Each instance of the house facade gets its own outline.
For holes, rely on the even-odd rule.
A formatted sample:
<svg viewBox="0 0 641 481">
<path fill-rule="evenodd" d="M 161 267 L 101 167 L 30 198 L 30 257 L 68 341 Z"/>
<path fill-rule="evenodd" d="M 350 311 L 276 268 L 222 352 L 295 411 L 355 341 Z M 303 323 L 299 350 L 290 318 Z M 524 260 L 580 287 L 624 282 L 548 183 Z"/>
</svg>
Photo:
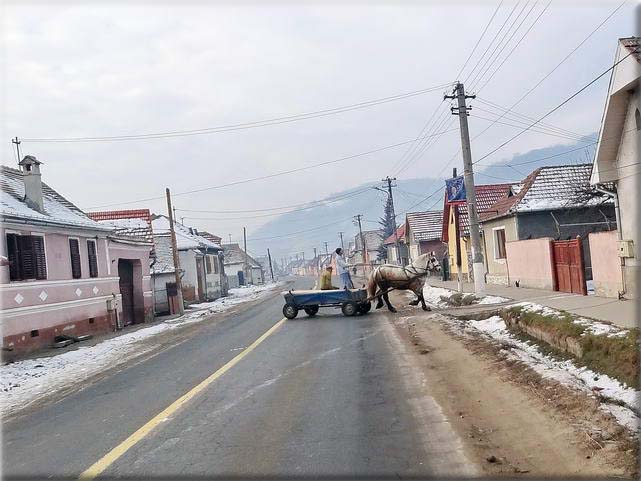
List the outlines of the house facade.
<svg viewBox="0 0 641 481">
<path fill-rule="evenodd" d="M 174 228 L 181 272 L 181 280 L 184 302 L 197 302 L 212 301 L 226 294 L 227 289 L 225 275 L 223 249 L 213 242 L 200 235 L 196 229 L 174 222 Z M 171 245 L 170 221 L 165 215 L 152 215 L 152 224 L 154 243 L 161 246 L 158 250 L 166 254 L 167 243 L 170 249 L 171 261 L 170 265 L 168 259 L 162 259 L 157 268 L 152 269 L 152 275 L 158 279 L 154 281 L 154 293 L 162 289 L 163 282 L 167 290 L 168 271 L 168 263 L 173 273 L 173 252 Z"/>
<path fill-rule="evenodd" d="M 639 210 L 638 206 L 639 176 L 641 169 L 639 165 L 639 149 L 641 126 L 641 95 L 640 91 L 641 65 L 641 39 L 637 37 L 619 39 L 616 51 L 599 137 L 591 180 L 591 183 L 610 195 L 615 203 L 617 222 L 616 250 L 618 254 L 611 267 L 620 271 L 620 282 L 607 281 L 612 285 L 618 287 L 608 287 L 608 291 L 619 290 L 620 296 L 638 299 L 641 253 L 639 246 Z M 595 286 L 600 282 L 597 275 Z"/>
<path fill-rule="evenodd" d="M 110 269 L 117 271 L 122 305 L 122 326 L 153 320 L 154 314 L 153 292 L 150 269 L 153 253 L 153 239 L 150 213 L 148 209 L 133 210 L 93 212 L 87 214 L 92 220 L 113 229 L 113 233 L 108 235 L 107 243 Z"/>
<path fill-rule="evenodd" d="M 507 285 L 513 285 L 516 280 L 510 271 L 509 242 L 546 238 L 553 240 L 570 240 L 581 236 L 584 254 L 585 276 L 587 280 L 592 280 L 590 248 L 588 237 L 590 233 L 616 229 L 616 222 L 613 201 L 590 186 L 589 181 L 593 164 L 567 165 L 543 167 L 535 170 L 519 184 L 514 185 L 509 195 L 501 199 L 481 214 L 482 238 L 487 273 L 486 278 L 487 282 Z"/>
<path fill-rule="evenodd" d="M 227 279 L 229 288 L 236 288 L 243 285 L 252 284 L 260 284 L 264 283 L 264 273 L 262 265 L 254 259 L 248 254 L 235 242 L 230 244 L 223 244 L 225 268 L 227 275 Z"/>
<path fill-rule="evenodd" d="M 409 254 L 405 236 L 405 232 L 406 224 L 404 223 L 397 228 L 396 232 L 384 240 L 383 244 L 387 253 L 386 263 L 399 265 L 399 258 L 400 260 L 400 265 L 407 265 L 409 262 Z M 397 250 L 397 240 L 398 242 L 398 253 Z"/>
<path fill-rule="evenodd" d="M 0 167 L 2 222 L 0 228 L 0 255 L 9 261 L 0 268 L 0 284 L 2 315 L 3 353 L 7 356 L 19 355 L 49 345 L 60 335 L 82 335 L 115 330 L 122 311 L 118 271 L 112 266 L 109 239 L 112 228 L 94 221 L 69 201 L 41 180 L 41 163 L 35 157 L 27 156 L 20 163 L 20 170 L 4 166 Z"/>
<path fill-rule="evenodd" d="M 434 252 L 440 263 L 447 251 L 447 246 L 441 239 L 442 231 L 443 215 L 443 211 L 426 211 L 422 212 L 407 213 L 405 223 L 405 237 L 408 247 L 409 262 L 411 262 L 421 255 Z"/>
<path fill-rule="evenodd" d="M 469 221 L 466 202 L 457 205 L 448 203 L 446 198 L 444 199 L 443 220 L 441 238 L 447 245 L 447 251 L 449 258 L 449 274 L 454 278 L 458 277 L 457 252 L 460 256 L 461 266 L 460 272 L 463 280 L 471 280 L 472 276 L 469 267 L 471 263 L 471 242 L 469 228 Z M 488 184 L 475 186 L 477 209 L 479 216 L 491 209 L 496 202 L 513 194 L 511 184 Z"/>
</svg>

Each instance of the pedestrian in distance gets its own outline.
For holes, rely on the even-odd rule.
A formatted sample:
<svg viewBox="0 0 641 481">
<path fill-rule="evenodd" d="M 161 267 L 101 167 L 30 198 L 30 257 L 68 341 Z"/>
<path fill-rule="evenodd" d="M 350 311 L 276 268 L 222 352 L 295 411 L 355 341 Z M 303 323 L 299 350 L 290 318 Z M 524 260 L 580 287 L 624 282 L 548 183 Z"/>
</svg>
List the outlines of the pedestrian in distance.
<svg viewBox="0 0 641 481">
<path fill-rule="evenodd" d="M 354 289 L 349 270 L 352 266 L 346 262 L 343 253 L 343 249 L 339 247 L 335 251 L 336 257 L 335 255 L 337 270 L 337 272 L 340 277 L 342 288 Z"/>
</svg>

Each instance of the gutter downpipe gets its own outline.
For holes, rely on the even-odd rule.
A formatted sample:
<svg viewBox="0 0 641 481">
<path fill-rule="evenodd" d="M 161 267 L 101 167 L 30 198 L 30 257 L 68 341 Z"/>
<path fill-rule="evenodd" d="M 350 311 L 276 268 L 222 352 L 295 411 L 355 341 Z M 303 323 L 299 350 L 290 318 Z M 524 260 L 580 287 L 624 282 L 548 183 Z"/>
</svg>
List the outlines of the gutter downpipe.
<svg viewBox="0 0 641 481">
<path fill-rule="evenodd" d="M 615 210 L 615 216 L 617 227 L 617 238 L 619 241 L 623 240 L 621 226 L 620 209 L 618 195 L 617 190 L 611 191 L 602 187 L 597 184 L 595 188 L 598 192 L 602 193 L 610 197 L 614 200 Z M 624 299 L 624 295 L 626 294 L 626 287 L 624 270 L 625 266 L 625 258 L 620 256 L 621 274 L 622 290 L 618 294 L 619 300 Z"/>
</svg>

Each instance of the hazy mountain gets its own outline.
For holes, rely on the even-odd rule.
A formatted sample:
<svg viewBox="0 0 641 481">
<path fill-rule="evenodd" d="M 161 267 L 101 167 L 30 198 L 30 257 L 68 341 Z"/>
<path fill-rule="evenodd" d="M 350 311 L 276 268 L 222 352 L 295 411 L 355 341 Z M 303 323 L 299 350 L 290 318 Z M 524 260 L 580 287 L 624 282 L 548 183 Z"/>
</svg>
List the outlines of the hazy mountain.
<svg viewBox="0 0 641 481">
<path fill-rule="evenodd" d="M 339 232 L 343 231 L 345 248 L 359 230 L 353 218 L 357 214 L 362 214 L 362 227 L 364 231 L 378 229 L 386 194 L 373 188 L 383 184 L 361 184 L 353 189 L 331 194 L 324 201 L 280 215 L 248 235 L 248 248 L 250 252 L 260 255 L 270 248 L 274 261 L 280 262 L 283 257 L 294 257 L 304 251 L 306 258 L 312 258 L 314 246 L 320 252 L 325 252 L 325 241 L 330 252 L 340 245 Z M 592 162 L 595 146 L 584 142 L 571 145 L 558 145 L 530 151 L 489 166 L 475 165 L 475 179 L 477 184 L 515 182 L 522 179 L 535 169 L 542 166 Z M 399 180 L 393 192 L 398 222 L 403 220 L 405 211 L 442 210 L 443 194 L 441 189 L 445 180 L 428 177 L 423 178 Z"/>
</svg>

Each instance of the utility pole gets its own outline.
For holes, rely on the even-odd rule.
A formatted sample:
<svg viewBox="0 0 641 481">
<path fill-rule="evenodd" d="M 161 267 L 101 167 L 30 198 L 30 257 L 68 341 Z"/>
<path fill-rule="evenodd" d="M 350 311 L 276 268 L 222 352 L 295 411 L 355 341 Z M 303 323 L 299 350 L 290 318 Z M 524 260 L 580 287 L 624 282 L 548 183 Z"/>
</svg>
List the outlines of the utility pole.
<svg viewBox="0 0 641 481">
<path fill-rule="evenodd" d="M 391 178 L 388 176 L 384 179 L 381 180 L 387 183 L 388 195 L 389 195 L 392 211 L 394 234 L 395 246 L 397 261 L 398 265 L 401 265 L 401 261 L 399 241 L 397 231 L 395 210 L 393 197 L 392 190 L 392 182 L 396 180 L 396 178 Z"/>
<path fill-rule="evenodd" d="M 229 238 L 229 244 L 232 244 L 232 234 L 230 233 L 228 234 Z"/>
<path fill-rule="evenodd" d="M 361 245 L 363 252 L 362 257 L 364 265 L 365 264 L 367 264 L 367 251 L 362 230 L 362 226 L 361 222 L 362 214 L 357 214 L 359 215 L 354 216 L 358 223 L 359 230 L 359 234 L 361 241 Z"/>
<path fill-rule="evenodd" d="M 475 95 L 465 95 L 463 83 L 457 83 L 451 96 L 446 95 L 444 99 L 457 99 L 458 103 L 458 107 L 451 107 L 452 114 L 459 116 L 462 149 L 464 168 L 464 181 L 466 192 L 466 197 L 470 231 L 474 284 L 475 293 L 480 294 L 485 293 L 485 271 L 483 253 L 481 248 L 480 229 L 476 200 L 472 159 L 467 117 L 469 116 L 468 111 L 472 109 L 466 106 L 466 98 L 475 98 Z"/>
<path fill-rule="evenodd" d="M 328 242 L 325 241 L 324 243 L 326 254 L 328 254 Z"/>
<path fill-rule="evenodd" d="M 21 161 L 20 154 L 19 146 L 21 143 L 17 136 L 13 139 L 12 138 L 12 143 L 16 145 L 17 154 L 18 158 L 18 162 L 20 162 Z"/>
<path fill-rule="evenodd" d="M 274 281 L 274 277 L 272 263 L 271 256 L 269 248 L 267 249 L 269 264 L 270 272 L 272 281 Z"/>
<path fill-rule="evenodd" d="M 344 245 L 343 236 L 343 232 L 339 232 L 339 234 L 341 241 L 341 247 L 344 252 Z"/>
<path fill-rule="evenodd" d="M 314 255 L 314 259 L 316 263 L 316 267 L 315 265 L 316 270 L 316 274 L 318 274 L 319 266 L 320 265 L 319 260 L 317 254 L 317 249 L 315 246 L 313 249 Z"/>
<path fill-rule="evenodd" d="M 180 263 L 175 231 L 173 212 L 171 201 L 170 189 L 166 187 L 166 195 L 171 237 L 173 257 L 176 287 L 177 293 L 178 314 L 183 316 L 184 312 L 182 289 L 180 273 Z"/>
<path fill-rule="evenodd" d="M 246 284 L 249 278 L 248 271 L 248 255 L 247 250 L 246 231 L 246 227 L 243 227 L 244 252 L 244 268 L 245 278 L 245 282 Z"/>
</svg>

